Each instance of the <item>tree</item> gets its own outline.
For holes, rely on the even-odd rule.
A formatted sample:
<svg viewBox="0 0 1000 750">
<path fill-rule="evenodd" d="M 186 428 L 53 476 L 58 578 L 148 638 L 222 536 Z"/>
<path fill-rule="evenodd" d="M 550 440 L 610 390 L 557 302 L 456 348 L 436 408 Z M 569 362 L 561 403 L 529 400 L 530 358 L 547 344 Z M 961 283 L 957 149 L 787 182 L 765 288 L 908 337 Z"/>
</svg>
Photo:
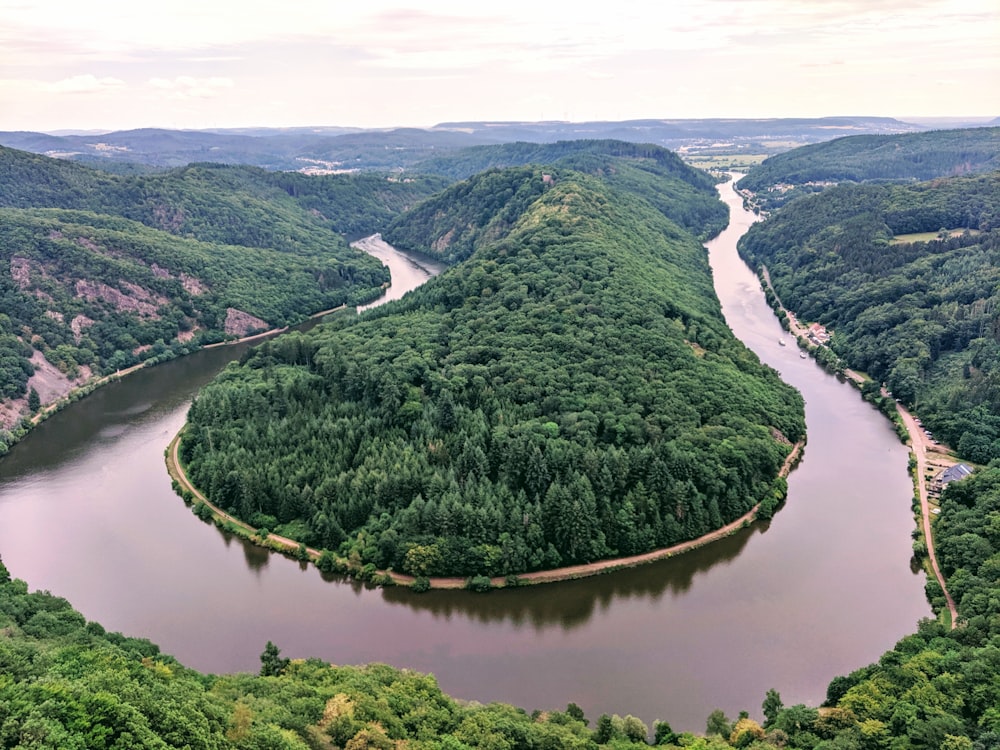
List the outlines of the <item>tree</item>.
<svg viewBox="0 0 1000 750">
<path fill-rule="evenodd" d="M 658 721 L 654 722 L 654 745 L 660 745 L 675 744 L 677 736 L 673 731 L 671 725 L 666 721 Z"/>
<path fill-rule="evenodd" d="M 28 397 L 28 408 L 31 413 L 35 413 L 40 409 L 41 405 L 40 397 L 36 389 L 32 387 L 29 392 Z"/>
<path fill-rule="evenodd" d="M 289 658 L 280 658 L 280 649 L 273 642 L 268 641 L 260 657 L 261 665 L 260 676 L 278 676 L 284 673 L 290 661 Z"/>
<path fill-rule="evenodd" d="M 602 714 L 599 718 L 593 736 L 594 741 L 599 745 L 608 743 L 611 739 L 614 733 L 613 723 L 611 717 L 607 714 Z"/>
<path fill-rule="evenodd" d="M 714 709 L 708 717 L 706 727 L 706 734 L 713 735 L 719 735 L 728 738 L 732 728 L 729 720 L 721 709 Z"/>
<path fill-rule="evenodd" d="M 764 728 L 770 727 L 776 719 L 783 706 L 780 694 L 773 688 L 768 690 L 762 705 L 763 716 L 765 717 Z"/>
<path fill-rule="evenodd" d="M 622 722 L 622 731 L 625 736 L 634 743 L 646 743 L 648 735 L 648 727 L 638 718 L 629 714 L 625 716 Z"/>
<path fill-rule="evenodd" d="M 589 723 L 585 716 L 584 712 L 574 701 L 568 704 L 566 711 L 566 714 L 572 718 L 583 723 L 585 726 Z"/>
</svg>

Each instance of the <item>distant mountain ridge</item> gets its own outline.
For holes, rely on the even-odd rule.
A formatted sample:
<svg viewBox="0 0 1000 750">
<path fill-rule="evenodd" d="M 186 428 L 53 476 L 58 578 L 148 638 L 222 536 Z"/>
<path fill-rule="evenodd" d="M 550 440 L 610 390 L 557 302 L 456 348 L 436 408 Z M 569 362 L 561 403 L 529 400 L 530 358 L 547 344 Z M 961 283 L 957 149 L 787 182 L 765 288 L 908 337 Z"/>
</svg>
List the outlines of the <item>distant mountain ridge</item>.
<svg viewBox="0 0 1000 750">
<path fill-rule="evenodd" d="M 690 144 L 726 141 L 778 140 L 793 144 L 816 143 L 839 135 L 919 132 L 923 127 L 886 117 L 830 117 L 818 118 L 734 119 L 643 119 L 619 121 L 563 122 L 528 122 L 462 121 L 441 123 L 429 128 L 368 129 L 327 127 L 178 130 L 148 128 L 93 134 L 60 135 L 30 132 L 0 132 L 0 145 L 88 163 L 107 169 L 119 168 L 123 164 L 140 164 L 160 168 L 171 168 L 199 161 L 252 165 L 274 170 L 303 170 L 311 167 L 332 170 L 405 169 L 434 154 L 472 146 L 520 141 L 540 143 L 580 139 L 616 139 L 629 142 L 651 143 L 676 150 Z"/>
</svg>

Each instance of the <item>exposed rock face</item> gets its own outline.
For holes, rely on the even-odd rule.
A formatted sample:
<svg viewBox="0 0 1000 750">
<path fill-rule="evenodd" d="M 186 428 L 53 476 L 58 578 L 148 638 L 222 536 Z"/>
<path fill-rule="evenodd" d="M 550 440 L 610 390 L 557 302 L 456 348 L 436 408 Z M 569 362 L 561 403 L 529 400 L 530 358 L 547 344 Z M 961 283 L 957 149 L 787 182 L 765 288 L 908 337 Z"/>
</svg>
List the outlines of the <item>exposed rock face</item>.
<svg viewBox="0 0 1000 750">
<path fill-rule="evenodd" d="M 208 287 L 199 279 L 182 272 L 180 276 L 181 281 L 184 288 L 188 293 L 196 296 L 203 294 L 208 291 Z"/>
<path fill-rule="evenodd" d="M 456 231 L 454 227 L 444 235 L 434 240 L 431 246 L 434 251 L 439 252 L 445 251 L 451 243 Z"/>
<path fill-rule="evenodd" d="M 79 365 L 77 378 L 70 379 L 46 359 L 37 349 L 32 355 L 31 362 L 35 369 L 34 373 L 29 379 L 27 385 L 29 391 L 32 387 L 38 392 L 42 405 L 51 403 L 66 395 L 74 388 L 88 380 L 93 374 L 89 366 Z M 9 429 L 23 416 L 27 413 L 27 397 L 23 397 L 0 402 L 0 428 Z"/>
<path fill-rule="evenodd" d="M 227 314 L 224 329 L 227 335 L 245 336 L 253 332 L 263 331 L 269 329 L 269 324 L 265 321 L 246 312 L 231 307 L 227 309 Z"/>
<path fill-rule="evenodd" d="M 10 270 L 12 278 L 22 291 L 28 288 L 31 282 L 30 279 L 31 269 L 34 264 L 30 259 L 13 255 L 10 262 Z"/>
<path fill-rule="evenodd" d="M 84 315 L 80 314 L 73 318 L 70 324 L 71 329 L 73 332 L 76 343 L 80 342 L 82 338 L 84 329 L 94 324 L 94 320 Z"/>
<path fill-rule="evenodd" d="M 90 300 L 102 300 L 110 303 L 119 311 L 134 312 L 154 319 L 158 318 L 158 305 L 149 300 L 159 301 L 148 291 L 137 285 L 123 282 L 124 286 L 128 289 L 129 294 L 101 282 L 96 282 L 80 279 L 75 284 L 76 296 Z"/>
</svg>

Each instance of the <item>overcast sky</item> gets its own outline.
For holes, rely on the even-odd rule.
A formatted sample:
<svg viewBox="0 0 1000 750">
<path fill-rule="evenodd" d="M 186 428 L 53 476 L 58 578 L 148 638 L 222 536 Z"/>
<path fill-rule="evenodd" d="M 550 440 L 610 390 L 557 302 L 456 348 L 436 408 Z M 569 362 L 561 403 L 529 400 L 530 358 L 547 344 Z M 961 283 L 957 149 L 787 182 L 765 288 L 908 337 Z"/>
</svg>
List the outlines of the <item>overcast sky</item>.
<svg viewBox="0 0 1000 750">
<path fill-rule="evenodd" d="M 198 128 L 248 126 L 338 125 L 371 127 L 422 126 L 453 120 L 609 120 L 653 118 L 873 115 L 898 116 L 1000 116 L 1000 0 L 617 0 L 595 4 L 579 0 L 506 0 L 500 3 L 435 0 L 0 0 L 0 130 L 117 129 L 140 127 Z"/>
</svg>

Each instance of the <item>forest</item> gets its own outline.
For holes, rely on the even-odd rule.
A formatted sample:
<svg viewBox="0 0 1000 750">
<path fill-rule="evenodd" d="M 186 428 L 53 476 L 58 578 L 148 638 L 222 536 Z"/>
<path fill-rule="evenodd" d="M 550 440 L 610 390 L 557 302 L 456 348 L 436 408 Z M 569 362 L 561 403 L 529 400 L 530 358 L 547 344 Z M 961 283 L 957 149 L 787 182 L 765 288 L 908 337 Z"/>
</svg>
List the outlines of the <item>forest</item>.
<svg viewBox="0 0 1000 750">
<path fill-rule="evenodd" d="M 770 514 L 785 492 L 777 470 L 804 430 L 801 398 L 734 338 L 722 319 L 703 247 L 646 200 L 580 172 L 531 167 L 486 172 L 452 188 L 413 212 L 421 249 L 431 252 L 476 220 L 455 259 L 468 258 L 396 304 L 312 332 L 265 343 L 203 390 L 192 406 L 180 453 L 193 481 L 217 504 L 241 518 L 356 562 L 423 576 L 499 576 L 641 552 L 697 537 L 743 515 L 760 502 Z M 430 235 L 426 216 L 447 217 L 434 223 Z"/>
<path fill-rule="evenodd" d="M 445 184 L 440 178 L 388 179 L 384 174 L 308 176 L 272 173 L 260 169 L 203 164 L 152 175 L 121 177 L 45 157 L 0 147 L 0 255 L 4 270 L 0 285 L 0 399 L 33 399 L 27 385 L 37 366 L 36 351 L 69 378 L 112 372 L 142 361 L 169 358 L 223 338 L 299 322 L 315 312 L 372 299 L 388 279 L 385 269 L 369 255 L 349 247 L 345 238 L 370 232 Z M 12 439 L 11 433 L 1 433 L 0 453 Z"/>
<path fill-rule="evenodd" d="M 750 749 L 865 750 L 872 748 L 958 750 L 992 750 L 1000 745 L 1000 489 L 1000 468 L 991 468 L 947 488 L 942 499 L 942 513 L 935 534 L 951 590 L 958 599 L 963 626 L 952 631 L 929 619 L 870 665 L 831 680 L 824 706 L 784 705 L 776 688 L 763 695 L 757 722 L 747 711 L 732 719 L 718 709 L 706 717 L 705 735 L 673 732 L 667 716 L 648 725 L 634 715 L 588 717 L 572 702 L 563 710 L 527 710 L 504 704 L 469 703 L 442 693 L 433 676 L 376 664 L 358 667 L 334 666 L 315 660 L 287 660 L 273 643 L 263 644 L 259 674 L 207 675 L 184 667 L 149 641 L 121 636 L 87 620 L 65 600 L 45 592 L 31 592 L 0 563 L 0 747 L 48 750 L 129 750 L 133 748 L 232 748 L 252 750 L 410 749 L 415 750 L 611 748 L 659 747 L 704 750 Z"/>
<path fill-rule="evenodd" d="M 772 210 L 803 194 L 821 191 L 832 183 L 851 182 L 925 181 L 933 178 L 985 173 L 1000 169 L 1000 128 L 988 127 L 888 135 L 855 135 L 797 148 L 768 158 L 739 181 L 739 188 L 754 193 L 754 199 L 760 208 Z"/>
<path fill-rule="evenodd" d="M 738 511 L 734 488 L 773 509 L 784 490 L 773 469 L 804 430 L 801 401 L 736 341 L 722 322 L 703 255 L 670 204 L 609 180 L 611 163 L 578 172 L 563 163 L 488 172 L 445 193 L 393 228 L 415 248 L 461 263 L 405 300 L 364 315 L 266 343 L 232 366 L 195 403 L 183 453 L 199 484 L 249 520 L 374 565 L 392 564 L 421 576 L 456 570 L 494 574 L 656 545 Z M 874 663 L 831 681 L 823 707 L 784 706 L 777 688 L 762 696 L 761 721 L 711 712 L 703 736 L 673 732 L 667 720 L 648 726 L 633 715 L 586 717 L 575 704 L 549 711 L 470 703 L 442 694 L 433 677 L 380 665 L 337 667 L 315 660 L 284 660 L 275 644 L 263 644 L 259 675 L 213 676 L 188 669 L 147 641 L 110 633 L 48 592 L 31 592 L 0 563 L 0 747 L 9 748 L 541 748 L 742 748 L 991 750 L 1000 746 L 1000 469 L 997 463 L 997 211 L 1000 176 L 994 174 L 905 185 L 842 186 L 791 203 L 748 233 L 740 250 L 750 262 L 766 264 L 782 300 L 802 317 L 829 325 L 837 354 L 890 386 L 936 433 L 984 468 L 944 491 L 934 534 L 939 559 L 960 612 L 959 628 L 928 619 Z M 4 248 L 22 247 L 15 270 L 57 301 L 54 268 L 102 270 L 161 295 L 179 294 L 169 311 L 179 327 L 200 300 L 185 299 L 175 281 L 199 269 L 218 286 L 291 316 L 266 285 L 239 283 L 211 251 L 238 252 L 264 278 L 315 272 L 304 229 L 281 250 L 249 251 L 212 236 L 219 223 L 192 221 L 184 236 L 168 235 L 137 215 L 107 215 L 101 205 L 74 202 L 88 191 L 53 177 L 47 205 L 6 203 L 0 214 Z M 399 210 L 419 200 L 372 182 L 368 196 L 385 187 L 393 196 L 338 215 L 346 182 L 315 183 L 291 174 L 272 182 L 324 225 Z M 42 294 L 19 296 L 15 274 L 5 276 L 0 359 L 13 374 L 27 357 L 22 316 L 45 314 Z M 85 347 L 67 342 L 45 350 L 68 368 Z M 121 325 L 152 336 L 161 321 L 146 319 Z M 189 173 L 210 181 L 227 170 L 200 165 Z M 932 578 L 926 593 L 937 611 L 944 597 Z M 335 469 L 320 474 L 313 456 Z M 683 195 L 669 186 L 656 195 Z"/>
<path fill-rule="evenodd" d="M 677 224 L 703 240 L 715 235 L 728 224 L 728 212 L 712 190 L 715 181 L 706 173 L 688 166 L 673 152 L 653 145 L 625 143 L 611 140 L 577 140 L 547 144 L 519 143 L 474 147 L 420 162 L 414 168 L 422 172 L 441 175 L 452 180 L 461 180 L 486 171 L 526 165 L 549 165 L 591 174 L 620 189 L 644 198 Z M 427 215 L 426 205 L 420 218 L 412 213 L 397 219 L 383 234 L 403 249 L 413 244 L 407 233 L 433 231 L 426 223 L 434 218 Z M 491 199 L 485 195 L 490 186 L 477 180 L 474 187 L 484 194 L 462 204 L 471 207 L 487 206 Z M 509 189 L 510 185 L 498 185 L 497 190 L 502 193 Z M 470 227 L 476 224 L 476 216 L 469 216 Z"/>
<path fill-rule="evenodd" d="M 972 462 L 985 463 L 1000 456 L 1000 306 L 1000 173 L 940 180 L 912 185 L 842 186 L 791 203 L 766 222 L 753 226 L 741 242 L 740 251 L 753 266 L 765 265 L 781 300 L 804 321 L 818 321 L 833 331 L 831 349 L 849 365 L 886 384 L 903 403 L 916 409 L 934 435 Z M 913 240 L 902 235 L 930 232 L 930 239 Z"/>
</svg>

